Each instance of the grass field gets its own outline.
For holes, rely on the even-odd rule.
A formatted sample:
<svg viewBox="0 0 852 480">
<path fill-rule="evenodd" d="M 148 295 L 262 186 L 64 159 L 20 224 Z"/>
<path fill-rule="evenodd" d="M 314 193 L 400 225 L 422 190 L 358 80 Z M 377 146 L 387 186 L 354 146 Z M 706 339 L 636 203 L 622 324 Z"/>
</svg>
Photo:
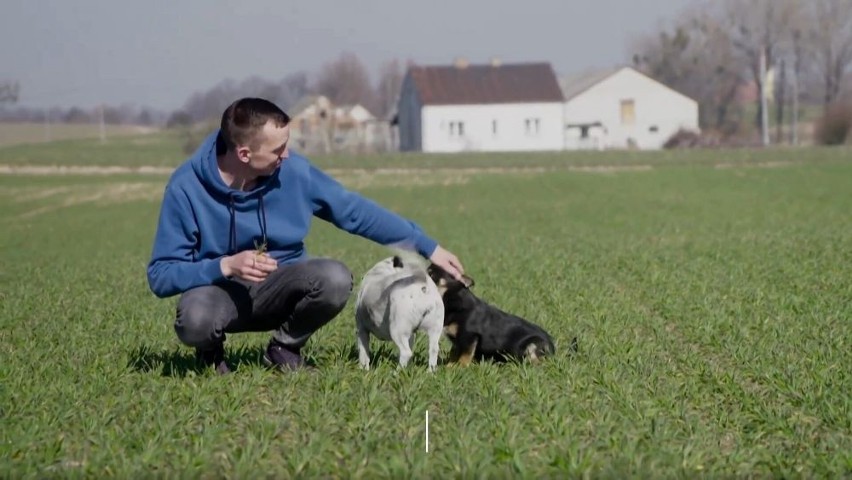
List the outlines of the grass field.
<svg viewBox="0 0 852 480">
<path fill-rule="evenodd" d="M 165 175 L 57 176 L 0 175 L 0 345 L 4 365 L 0 369 L 0 477 L 346 478 L 779 477 L 852 477 L 852 214 L 852 164 L 849 149 L 746 152 L 672 152 L 640 154 L 362 157 L 355 159 L 318 158 L 319 164 L 340 169 L 343 182 L 418 222 L 463 259 L 481 297 L 544 325 L 556 339 L 558 355 L 541 365 L 474 365 L 465 369 L 441 366 L 435 375 L 426 374 L 425 339 L 419 337 L 410 368 L 398 372 L 393 345 L 374 343 L 377 368 L 367 373 L 357 369 L 352 301 L 338 318 L 314 336 L 305 350 L 319 371 L 282 376 L 266 371 L 259 362 L 266 334 L 232 335 L 227 356 L 237 373 L 221 378 L 194 369 L 191 351 L 179 345 L 172 328 L 175 299 L 157 300 L 148 290 L 145 275 Z M 89 155 L 91 144 L 69 144 L 0 149 L 0 164 L 34 161 L 53 150 L 49 164 L 167 164 L 180 157 L 159 144 L 126 146 L 103 158 Z M 359 278 L 386 250 L 317 221 L 307 243 L 311 254 L 342 258 Z M 570 166 L 618 164 L 647 165 L 637 170 L 570 170 Z M 401 169 L 374 175 L 344 170 L 365 166 Z M 531 164 L 548 168 L 511 174 L 509 168 Z M 405 167 L 447 166 L 431 175 Z M 569 356 L 566 346 L 577 335 L 580 353 Z M 425 414 L 428 409 L 430 449 L 425 453 Z"/>
<path fill-rule="evenodd" d="M 100 124 L 95 124 L 41 123 L 30 123 L 0 122 L 0 147 L 6 147 L 16 145 L 48 143 L 67 140 L 96 139 L 100 143 Z M 111 125 L 107 124 L 104 131 L 107 141 L 117 137 L 138 136 L 143 133 L 155 131 L 155 128 L 129 125 Z"/>
</svg>

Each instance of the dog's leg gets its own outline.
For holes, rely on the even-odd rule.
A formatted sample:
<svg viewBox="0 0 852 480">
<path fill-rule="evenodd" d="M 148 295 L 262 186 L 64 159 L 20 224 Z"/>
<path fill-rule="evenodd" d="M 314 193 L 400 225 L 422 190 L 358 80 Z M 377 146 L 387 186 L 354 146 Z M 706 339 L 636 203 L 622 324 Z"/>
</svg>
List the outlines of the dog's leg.
<svg viewBox="0 0 852 480">
<path fill-rule="evenodd" d="M 440 322 L 436 322 L 435 326 L 431 328 L 427 331 L 429 345 L 428 358 L 429 370 L 433 373 L 437 367 L 438 358 L 440 347 L 440 339 L 442 335 L 443 327 Z"/>
<path fill-rule="evenodd" d="M 535 342 L 531 342 L 526 348 L 524 352 L 524 357 L 532 363 L 537 363 L 540 359 L 537 353 L 538 349 L 538 344 L 537 346 Z"/>
<path fill-rule="evenodd" d="M 454 342 L 449 353 L 447 363 L 451 364 L 453 363 L 457 363 L 459 359 L 460 355 L 459 353 L 460 351 L 458 347 Z"/>
<path fill-rule="evenodd" d="M 391 339 L 397 346 L 399 350 L 399 363 L 400 367 L 405 368 L 413 355 L 412 349 L 410 347 L 409 342 L 413 335 L 410 329 L 399 326 L 391 326 Z"/>
<path fill-rule="evenodd" d="M 460 353 L 458 361 L 461 366 L 468 366 L 472 361 L 475 355 L 478 342 L 478 337 L 475 337 Z"/>
<path fill-rule="evenodd" d="M 357 344 L 359 352 L 359 363 L 361 367 L 366 370 L 369 370 L 370 366 L 370 352 L 369 348 L 370 338 L 370 332 L 358 322 L 356 335 L 357 339 Z"/>
</svg>

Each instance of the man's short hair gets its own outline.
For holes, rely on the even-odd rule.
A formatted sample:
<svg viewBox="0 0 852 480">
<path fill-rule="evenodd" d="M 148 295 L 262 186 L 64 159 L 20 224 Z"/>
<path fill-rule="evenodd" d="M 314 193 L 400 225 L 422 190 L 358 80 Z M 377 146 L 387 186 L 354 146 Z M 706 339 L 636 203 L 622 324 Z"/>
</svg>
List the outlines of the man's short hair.
<svg viewBox="0 0 852 480">
<path fill-rule="evenodd" d="M 219 140 L 224 142 L 225 151 L 234 150 L 240 145 L 249 145 L 252 149 L 257 148 L 260 139 L 258 135 L 269 120 L 277 127 L 283 127 L 289 124 L 290 118 L 285 112 L 272 102 L 264 99 L 247 97 L 234 101 L 224 112 L 221 120 Z M 218 147 L 219 151 L 224 150 Z"/>
</svg>

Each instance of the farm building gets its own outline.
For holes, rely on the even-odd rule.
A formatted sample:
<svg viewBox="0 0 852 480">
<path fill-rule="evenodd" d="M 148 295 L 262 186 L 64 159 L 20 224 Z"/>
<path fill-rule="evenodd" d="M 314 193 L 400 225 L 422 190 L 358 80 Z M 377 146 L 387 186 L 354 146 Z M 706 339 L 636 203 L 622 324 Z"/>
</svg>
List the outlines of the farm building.
<svg viewBox="0 0 852 480">
<path fill-rule="evenodd" d="M 620 148 L 659 149 L 679 129 L 698 131 L 699 111 L 696 101 L 629 67 L 623 67 L 561 78 L 560 83 L 565 99 L 564 113 L 566 149 L 595 149 Z"/>
<path fill-rule="evenodd" d="M 335 105 L 324 95 L 310 95 L 304 97 L 288 111 L 292 118 L 290 126 L 292 143 L 297 149 L 307 152 L 362 152 L 386 149 L 388 122 L 377 120 L 363 105 Z"/>
<path fill-rule="evenodd" d="M 450 66 L 413 66 L 409 68 L 402 85 L 397 114 L 399 145 L 400 150 L 431 152 L 561 150 L 564 144 L 563 125 L 563 97 L 555 74 L 549 63 L 505 64 L 496 61 L 486 65 L 471 65 L 462 60 Z"/>
<path fill-rule="evenodd" d="M 698 131 L 698 105 L 696 101 L 629 67 L 622 67 L 557 79 L 549 63 L 469 65 L 466 61 L 457 61 L 453 66 L 411 66 L 405 76 L 398 105 L 397 120 L 399 149 L 403 151 L 446 152 L 471 151 L 518 151 L 633 148 L 658 149 L 679 129 Z"/>
</svg>

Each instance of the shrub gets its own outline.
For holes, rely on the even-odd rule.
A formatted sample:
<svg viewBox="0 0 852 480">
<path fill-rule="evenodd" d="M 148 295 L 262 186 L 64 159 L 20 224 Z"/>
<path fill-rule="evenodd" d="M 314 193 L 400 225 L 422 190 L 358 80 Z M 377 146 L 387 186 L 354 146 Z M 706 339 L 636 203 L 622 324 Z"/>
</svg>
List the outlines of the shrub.
<svg viewBox="0 0 852 480">
<path fill-rule="evenodd" d="M 663 148 L 668 149 L 702 148 L 717 147 L 720 145 L 720 139 L 718 135 L 712 132 L 704 133 L 700 133 L 685 129 L 681 129 L 676 132 L 664 143 Z"/>
<path fill-rule="evenodd" d="M 817 122 L 815 130 L 815 142 L 822 145 L 843 145 L 851 135 L 852 129 L 852 101 L 846 101 L 844 102 L 837 102 L 828 106 L 823 115 Z"/>
</svg>

